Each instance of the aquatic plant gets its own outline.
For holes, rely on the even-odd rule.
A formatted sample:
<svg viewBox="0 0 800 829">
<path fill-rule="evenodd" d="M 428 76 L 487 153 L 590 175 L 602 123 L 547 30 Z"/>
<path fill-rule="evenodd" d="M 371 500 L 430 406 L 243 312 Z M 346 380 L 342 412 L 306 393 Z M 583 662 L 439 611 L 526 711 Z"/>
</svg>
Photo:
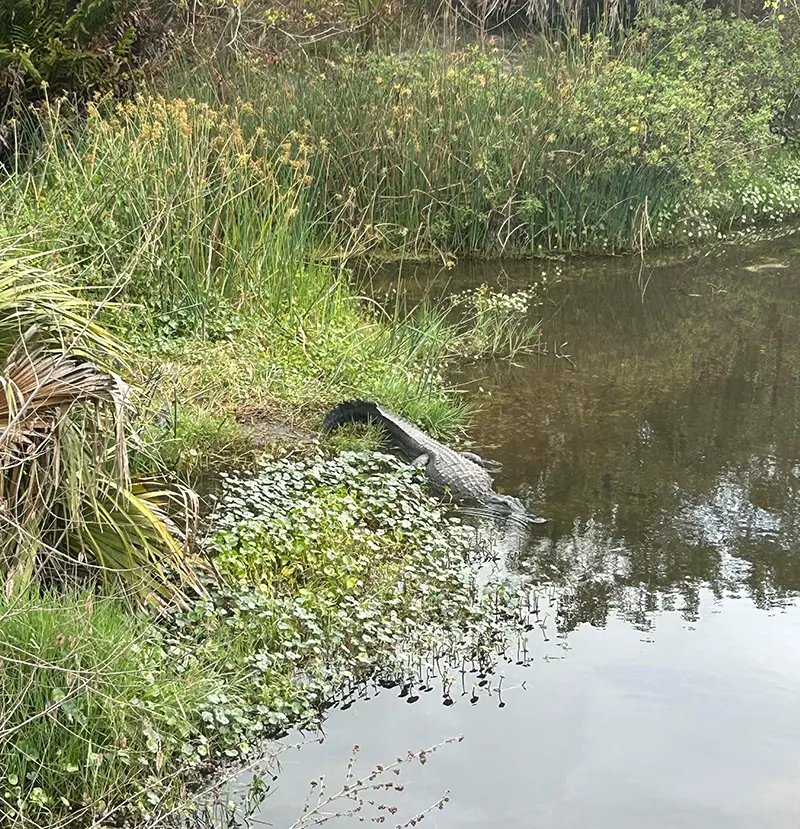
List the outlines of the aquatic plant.
<svg viewBox="0 0 800 829">
<path fill-rule="evenodd" d="M 279 728 L 316 717 L 319 707 L 370 676 L 412 682 L 420 659 L 433 652 L 446 663 L 448 655 L 483 658 L 502 645 L 508 633 L 506 610 L 514 617 L 517 600 L 497 585 L 479 588 L 472 562 L 479 553 L 474 530 L 447 516 L 442 505 L 425 491 L 421 472 L 380 453 L 345 452 L 330 460 L 321 455 L 267 462 L 253 477 L 230 476 L 212 522 L 211 556 L 228 584 L 174 622 L 175 653 L 248 666 L 248 695 L 269 727 Z M 238 733 L 237 723 L 215 726 Z"/>
<path fill-rule="evenodd" d="M 421 636 L 435 628 L 441 643 L 476 611 L 477 588 L 467 558 L 475 532 L 446 517 L 440 504 L 425 492 L 421 473 L 383 454 L 345 452 L 331 460 L 318 455 L 305 459 L 268 462 L 252 479 L 231 478 L 212 525 L 215 533 L 210 549 L 216 568 L 239 590 L 250 585 L 262 599 L 235 600 L 242 617 L 242 635 L 259 629 L 248 616 L 279 613 L 287 619 L 293 640 L 288 643 L 273 622 L 257 634 L 260 641 L 240 644 L 249 653 L 261 653 L 260 670 L 294 674 L 293 662 L 319 659 L 319 647 L 328 650 L 319 667 L 333 677 L 341 670 L 347 679 L 356 679 L 358 672 L 349 662 L 354 658 L 370 674 L 382 660 L 385 669 L 396 670 L 400 646 L 414 652 Z M 339 609 L 350 606 L 358 621 L 357 629 L 350 630 L 350 614 L 342 616 Z M 283 638 L 280 648 L 262 640 L 265 633 Z"/>
<path fill-rule="evenodd" d="M 450 299 L 452 307 L 460 313 L 458 330 L 460 335 L 452 348 L 454 352 L 462 356 L 479 357 L 488 355 L 513 357 L 521 353 L 536 351 L 540 340 L 540 323 L 532 321 L 532 310 L 539 296 L 537 284 L 528 289 L 515 291 L 511 293 L 493 290 L 484 283 L 478 289 L 455 294 Z M 543 278 L 546 282 L 546 275 L 543 271 Z"/>
</svg>

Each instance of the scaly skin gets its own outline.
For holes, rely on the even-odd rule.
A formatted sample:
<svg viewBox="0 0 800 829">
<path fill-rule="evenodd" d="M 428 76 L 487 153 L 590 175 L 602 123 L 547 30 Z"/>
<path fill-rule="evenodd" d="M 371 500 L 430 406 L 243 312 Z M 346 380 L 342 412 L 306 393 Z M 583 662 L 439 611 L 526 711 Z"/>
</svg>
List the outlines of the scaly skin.
<svg viewBox="0 0 800 829">
<path fill-rule="evenodd" d="M 459 500 L 475 502 L 501 514 L 528 516 L 525 506 L 517 499 L 494 492 L 492 477 L 486 470 L 480 457 L 471 453 L 458 452 L 434 439 L 410 422 L 370 401 L 355 400 L 341 403 L 330 412 L 325 421 L 324 430 L 328 432 L 347 422 L 374 422 L 382 426 L 408 460 L 415 465 L 424 467 L 429 484 L 437 490 L 450 492 L 453 497 Z"/>
</svg>

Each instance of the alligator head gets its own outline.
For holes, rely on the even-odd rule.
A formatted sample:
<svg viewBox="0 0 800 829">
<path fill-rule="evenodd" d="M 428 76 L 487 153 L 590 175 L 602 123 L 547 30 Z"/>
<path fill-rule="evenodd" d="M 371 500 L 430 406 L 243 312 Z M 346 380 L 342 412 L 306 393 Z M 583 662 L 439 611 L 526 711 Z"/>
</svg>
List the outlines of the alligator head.
<svg viewBox="0 0 800 829">
<path fill-rule="evenodd" d="M 493 495 L 486 501 L 485 505 L 490 511 L 495 512 L 501 515 L 517 518 L 526 523 L 535 523 L 533 524 L 545 523 L 547 519 L 531 514 L 520 500 L 514 497 L 497 493 L 493 493 Z"/>
</svg>

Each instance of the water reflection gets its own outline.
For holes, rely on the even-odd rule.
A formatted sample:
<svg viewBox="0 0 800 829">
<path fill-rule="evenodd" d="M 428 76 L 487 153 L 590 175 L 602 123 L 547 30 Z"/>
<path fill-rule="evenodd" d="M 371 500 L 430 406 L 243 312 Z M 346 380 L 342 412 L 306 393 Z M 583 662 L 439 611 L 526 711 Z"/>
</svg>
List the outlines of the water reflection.
<svg viewBox="0 0 800 829">
<path fill-rule="evenodd" d="M 571 362 L 544 355 L 519 365 L 482 363 L 462 370 L 457 380 L 485 391 L 472 433 L 478 445 L 505 463 L 500 488 L 524 494 L 551 522 L 514 560 L 514 566 L 534 580 L 557 572 L 576 588 L 561 618 L 565 630 L 586 622 L 602 626 L 612 607 L 640 626 L 657 609 L 673 606 L 677 594 L 688 618 L 696 611 L 698 590 L 706 584 L 716 596 L 746 594 L 760 607 L 779 606 L 800 590 L 800 556 L 797 551 L 800 459 L 800 284 L 797 279 L 800 258 L 789 239 L 768 252 L 791 266 L 783 269 L 747 270 L 760 255 L 757 249 L 743 262 L 740 250 L 688 264 L 653 269 L 645 283 L 626 263 L 606 274 L 578 273 L 549 291 L 546 330 L 549 341 L 568 344 Z M 524 271 L 504 269 L 512 286 L 524 282 Z"/>
<path fill-rule="evenodd" d="M 677 613 L 662 613 L 655 635 L 645 635 L 613 614 L 601 630 L 585 624 L 565 639 L 538 642 L 536 664 L 529 669 L 506 666 L 505 708 L 484 699 L 476 708 L 460 702 L 445 708 L 433 693 L 410 707 L 387 691 L 344 712 L 333 712 L 326 726 L 327 740 L 284 755 L 275 791 L 264 804 L 262 818 L 272 825 L 286 828 L 299 816 L 310 780 L 324 772 L 333 791 L 342 782 L 352 745 L 361 745 L 360 775 L 374 766 L 461 733 L 465 742 L 439 751 L 424 767 L 413 765 L 403 773 L 404 792 L 390 799 L 399 810 L 389 825 L 401 825 L 449 791 L 450 803 L 423 823 L 445 829 L 547 829 L 643 829 L 794 829 L 800 821 L 797 695 L 800 690 L 800 612 L 769 616 L 745 601 L 720 603 L 702 589 L 699 599 L 707 611 L 702 625 L 687 624 Z M 343 829 L 356 825 L 358 818 L 343 817 L 328 824 Z M 366 810 L 367 822 L 386 813 Z"/>
</svg>

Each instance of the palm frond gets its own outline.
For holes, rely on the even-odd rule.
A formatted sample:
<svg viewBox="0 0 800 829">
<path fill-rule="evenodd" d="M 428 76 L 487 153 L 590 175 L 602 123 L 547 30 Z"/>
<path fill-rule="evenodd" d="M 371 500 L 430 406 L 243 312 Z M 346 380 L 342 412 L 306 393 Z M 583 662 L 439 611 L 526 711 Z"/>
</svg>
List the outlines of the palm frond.
<svg viewBox="0 0 800 829">
<path fill-rule="evenodd" d="M 190 518 L 196 505 L 191 493 L 150 482 L 130 480 L 126 449 L 126 412 L 130 408 L 127 384 L 109 367 L 122 356 L 119 344 L 92 319 L 86 302 L 49 277 L 32 256 L 0 257 L 0 357 L 4 357 L 0 374 L 0 577 L 7 595 L 24 587 L 33 580 L 60 581 L 72 573 L 125 581 L 141 600 L 158 604 L 184 600 L 186 589 L 200 591 L 196 562 L 188 555 Z M 182 533 L 169 516 L 170 506 L 179 501 L 187 525 Z"/>
<path fill-rule="evenodd" d="M 22 334 L 34 325 L 39 327 L 39 340 L 79 356 L 88 356 L 97 364 L 106 368 L 124 365 L 122 343 L 98 323 L 96 317 L 102 306 L 97 303 L 92 304 L 64 284 L 68 276 L 67 268 L 47 265 L 48 255 L 19 248 L 13 245 L 0 248 L 0 350 L 0 356 L 5 355 Z"/>
</svg>

